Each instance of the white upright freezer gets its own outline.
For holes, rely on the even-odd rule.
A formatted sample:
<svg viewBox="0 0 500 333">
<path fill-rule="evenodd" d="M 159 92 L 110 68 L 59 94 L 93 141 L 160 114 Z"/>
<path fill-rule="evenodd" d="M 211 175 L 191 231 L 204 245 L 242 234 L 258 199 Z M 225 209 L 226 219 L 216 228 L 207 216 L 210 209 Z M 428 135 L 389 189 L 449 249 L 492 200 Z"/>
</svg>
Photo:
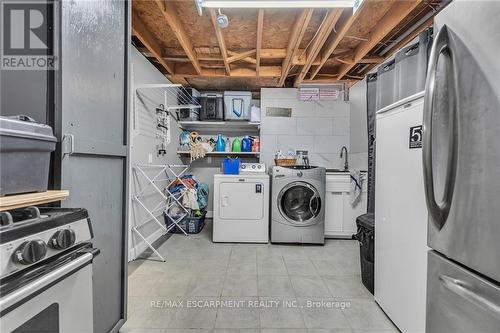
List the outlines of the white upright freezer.
<svg viewBox="0 0 500 333">
<path fill-rule="evenodd" d="M 422 137 L 423 91 L 390 105 L 378 111 L 376 117 L 376 145 L 377 157 L 376 161 L 375 220 L 375 299 L 385 312 L 402 332 L 409 333 L 425 332 L 427 253 L 427 213 L 422 172 Z"/>
</svg>

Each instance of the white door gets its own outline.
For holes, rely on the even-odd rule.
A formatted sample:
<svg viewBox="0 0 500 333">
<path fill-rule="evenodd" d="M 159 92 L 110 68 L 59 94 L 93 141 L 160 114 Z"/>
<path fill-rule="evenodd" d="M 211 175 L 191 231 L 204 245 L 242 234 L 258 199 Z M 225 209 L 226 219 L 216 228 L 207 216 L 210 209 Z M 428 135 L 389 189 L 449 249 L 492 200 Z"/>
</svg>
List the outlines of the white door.
<svg viewBox="0 0 500 333">
<path fill-rule="evenodd" d="M 220 188 L 219 215 L 221 219 L 234 220 L 254 220 L 257 222 L 263 218 L 264 212 L 264 190 L 264 186 L 262 182 L 242 181 L 235 180 L 237 181 L 219 183 Z"/>
<path fill-rule="evenodd" d="M 421 131 L 423 106 L 422 98 L 406 100 L 406 102 L 383 113 L 377 113 L 376 171 L 375 236 L 375 299 L 400 330 L 408 333 L 425 332 L 425 322 L 427 251 L 427 211 L 425 201 L 422 171 Z"/>
</svg>

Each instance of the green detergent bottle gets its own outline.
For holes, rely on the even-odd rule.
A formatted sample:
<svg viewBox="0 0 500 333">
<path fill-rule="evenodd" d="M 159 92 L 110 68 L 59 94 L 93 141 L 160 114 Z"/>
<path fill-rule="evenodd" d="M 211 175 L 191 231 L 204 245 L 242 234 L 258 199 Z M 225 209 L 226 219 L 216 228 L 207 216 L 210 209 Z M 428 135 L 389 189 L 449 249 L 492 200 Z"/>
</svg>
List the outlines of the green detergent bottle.
<svg viewBox="0 0 500 333">
<path fill-rule="evenodd" d="M 233 139 L 232 146 L 232 152 L 241 152 L 241 142 L 239 138 L 237 137 Z"/>
</svg>

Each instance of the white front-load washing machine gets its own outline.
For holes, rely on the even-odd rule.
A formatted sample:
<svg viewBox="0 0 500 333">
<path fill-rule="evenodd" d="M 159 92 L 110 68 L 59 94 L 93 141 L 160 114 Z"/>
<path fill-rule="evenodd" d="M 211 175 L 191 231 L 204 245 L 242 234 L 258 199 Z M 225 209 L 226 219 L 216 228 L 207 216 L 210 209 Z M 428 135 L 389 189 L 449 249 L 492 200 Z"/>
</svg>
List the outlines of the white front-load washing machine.
<svg viewBox="0 0 500 333">
<path fill-rule="evenodd" d="M 224 174 L 218 174 L 214 176 L 214 205 L 213 228 L 213 242 L 237 242 L 268 243 L 269 239 L 269 209 L 270 187 L 269 175 L 265 174 L 265 167 L 263 167 L 263 172 L 258 172 L 251 174 L 228 175 Z"/>
<path fill-rule="evenodd" d="M 276 243 L 295 243 L 324 244 L 325 192 L 326 172 L 325 168 L 309 166 L 299 166 L 285 167 L 275 166 L 272 170 L 271 223 L 271 242 Z"/>
</svg>

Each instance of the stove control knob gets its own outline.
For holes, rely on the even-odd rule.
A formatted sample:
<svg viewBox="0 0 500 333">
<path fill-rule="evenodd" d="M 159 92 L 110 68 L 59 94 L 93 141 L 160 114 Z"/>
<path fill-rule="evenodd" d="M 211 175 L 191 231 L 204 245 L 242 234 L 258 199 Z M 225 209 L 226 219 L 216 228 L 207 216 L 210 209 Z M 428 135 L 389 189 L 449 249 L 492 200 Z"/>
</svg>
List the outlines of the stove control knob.
<svg viewBox="0 0 500 333">
<path fill-rule="evenodd" d="M 57 250 L 61 250 L 66 249 L 70 247 L 75 244 L 76 236 L 75 237 L 75 232 L 71 229 L 64 229 L 58 231 L 51 237 L 50 244 L 51 247 Z"/>
<path fill-rule="evenodd" d="M 21 244 L 15 251 L 13 255 L 13 261 L 22 264 L 28 265 L 37 262 L 45 257 L 47 250 L 47 246 L 45 242 L 40 239 L 36 239 L 38 240 L 33 240 L 27 241 Z"/>
</svg>

